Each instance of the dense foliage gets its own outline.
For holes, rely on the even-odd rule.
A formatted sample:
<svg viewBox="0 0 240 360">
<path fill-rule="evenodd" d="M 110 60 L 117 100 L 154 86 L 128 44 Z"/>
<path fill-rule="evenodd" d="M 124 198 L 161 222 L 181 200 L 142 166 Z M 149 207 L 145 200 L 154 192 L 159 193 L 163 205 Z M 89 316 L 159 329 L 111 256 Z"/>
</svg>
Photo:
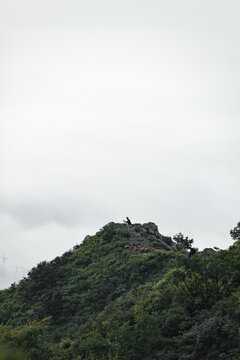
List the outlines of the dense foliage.
<svg viewBox="0 0 240 360">
<path fill-rule="evenodd" d="M 179 241 L 174 244 L 171 239 L 163 236 L 156 237 L 151 228 L 138 224 L 131 226 L 109 223 L 93 237 L 86 237 L 82 244 L 50 262 L 43 262 L 29 272 L 28 277 L 0 293 L 0 360 L 108 360 L 185 360 L 189 359 L 196 360 L 235 360 L 240 359 L 240 243 L 238 235 L 239 226 L 231 233 L 235 242 L 228 250 L 215 251 L 207 249 L 190 257 L 186 249 L 191 247 L 192 241 L 180 234 Z"/>
<path fill-rule="evenodd" d="M 173 239 L 176 243 L 176 246 L 178 250 L 185 249 L 191 249 L 193 243 L 193 239 L 189 239 L 188 237 L 183 237 L 185 236 L 181 233 L 174 235 Z"/>
</svg>

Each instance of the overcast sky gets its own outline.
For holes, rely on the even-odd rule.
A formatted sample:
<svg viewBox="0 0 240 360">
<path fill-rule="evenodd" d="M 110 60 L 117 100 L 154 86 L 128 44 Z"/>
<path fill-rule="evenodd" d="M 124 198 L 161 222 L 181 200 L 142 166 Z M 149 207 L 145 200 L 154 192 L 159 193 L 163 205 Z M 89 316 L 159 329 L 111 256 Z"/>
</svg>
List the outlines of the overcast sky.
<svg viewBox="0 0 240 360">
<path fill-rule="evenodd" d="M 233 243 L 228 233 L 239 221 L 240 145 L 239 137 L 240 129 L 240 67 L 240 41 L 239 0 L 120 0 L 77 0 L 0 0 L 0 234 L 0 256 L 6 255 L 5 265 L 1 262 L 1 274 L 9 270 L 9 283 L 42 260 L 51 260 L 81 241 L 86 234 L 93 234 L 110 221 L 121 222 L 126 215 L 134 222 L 155 222 L 162 234 L 173 236 L 177 231 L 195 239 L 194 245 L 200 248 L 216 246 L 226 248 Z M 6 275 L 4 280 L 0 281 L 0 287 L 6 286 Z"/>
</svg>

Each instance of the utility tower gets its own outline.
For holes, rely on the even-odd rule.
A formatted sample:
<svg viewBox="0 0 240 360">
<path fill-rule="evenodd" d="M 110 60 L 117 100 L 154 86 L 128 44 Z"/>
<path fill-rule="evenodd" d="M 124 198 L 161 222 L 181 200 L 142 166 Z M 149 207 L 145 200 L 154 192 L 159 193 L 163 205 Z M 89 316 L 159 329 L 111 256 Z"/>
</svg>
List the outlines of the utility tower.
<svg viewBox="0 0 240 360">
<path fill-rule="evenodd" d="M 2 258 L 2 263 L 5 264 L 5 261 L 9 259 L 4 255 L 0 256 L 1 260 Z"/>
</svg>

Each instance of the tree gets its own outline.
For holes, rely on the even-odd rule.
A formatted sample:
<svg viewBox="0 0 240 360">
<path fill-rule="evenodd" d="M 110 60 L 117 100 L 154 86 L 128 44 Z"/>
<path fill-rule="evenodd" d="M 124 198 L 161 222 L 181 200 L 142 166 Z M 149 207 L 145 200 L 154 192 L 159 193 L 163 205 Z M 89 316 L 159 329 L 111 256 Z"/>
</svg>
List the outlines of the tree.
<svg viewBox="0 0 240 360">
<path fill-rule="evenodd" d="M 178 250 L 187 249 L 192 249 L 193 239 L 189 239 L 188 237 L 184 237 L 184 236 L 181 232 L 173 236 L 173 240 L 177 243 L 176 244 Z"/>
<path fill-rule="evenodd" d="M 236 227 L 234 227 L 231 231 L 230 229 L 230 234 L 233 239 L 233 240 L 238 241 L 236 240 L 240 240 L 240 221 L 239 221 Z"/>
</svg>

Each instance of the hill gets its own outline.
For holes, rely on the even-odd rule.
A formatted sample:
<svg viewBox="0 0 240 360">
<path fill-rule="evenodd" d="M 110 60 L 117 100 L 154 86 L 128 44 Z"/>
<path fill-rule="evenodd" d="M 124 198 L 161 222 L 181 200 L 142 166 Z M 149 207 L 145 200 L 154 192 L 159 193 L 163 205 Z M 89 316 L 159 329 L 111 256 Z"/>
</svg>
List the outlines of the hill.
<svg viewBox="0 0 240 360">
<path fill-rule="evenodd" d="M 235 230 L 231 233 L 236 243 L 227 250 L 215 251 L 205 250 L 190 257 L 185 247 L 171 239 L 160 234 L 156 225 L 152 223 L 142 224 L 134 224 L 130 227 L 125 224 L 109 223 L 93 236 L 86 236 L 82 244 L 49 262 L 43 262 L 31 270 L 25 279 L 0 292 L 0 343 L 2 347 L 2 359 L 57 360 L 106 359 L 139 360 L 162 359 L 166 360 L 189 359 L 196 360 L 239 359 L 240 349 L 239 327 L 240 321 L 240 242 Z"/>
</svg>

